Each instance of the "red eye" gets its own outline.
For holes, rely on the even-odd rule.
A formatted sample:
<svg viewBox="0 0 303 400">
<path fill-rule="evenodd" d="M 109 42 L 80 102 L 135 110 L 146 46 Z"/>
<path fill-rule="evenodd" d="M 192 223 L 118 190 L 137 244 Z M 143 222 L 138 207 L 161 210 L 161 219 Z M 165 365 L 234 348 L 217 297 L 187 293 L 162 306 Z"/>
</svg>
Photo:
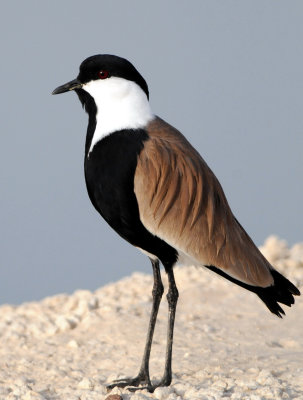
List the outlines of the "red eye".
<svg viewBox="0 0 303 400">
<path fill-rule="evenodd" d="M 102 70 L 98 72 L 98 77 L 101 79 L 105 79 L 109 77 L 109 72 L 106 70 Z"/>
</svg>

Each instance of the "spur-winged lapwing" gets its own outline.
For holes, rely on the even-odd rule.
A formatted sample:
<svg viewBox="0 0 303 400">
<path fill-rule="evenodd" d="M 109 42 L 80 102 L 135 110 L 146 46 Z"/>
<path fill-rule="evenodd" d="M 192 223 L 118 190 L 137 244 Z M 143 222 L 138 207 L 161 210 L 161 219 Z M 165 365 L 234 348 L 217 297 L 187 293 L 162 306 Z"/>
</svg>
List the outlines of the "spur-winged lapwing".
<svg viewBox="0 0 303 400">
<path fill-rule="evenodd" d="M 173 267 L 177 264 L 204 266 L 240 286 L 257 294 L 271 312 L 280 317 L 285 313 L 278 303 L 290 306 L 294 303 L 294 295 L 300 295 L 299 290 L 271 266 L 258 249 L 232 213 L 220 184 L 213 173 L 200 155 L 179 131 L 155 115 L 150 108 L 148 87 L 144 79 L 131 63 L 125 59 L 111 55 L 97 55 L 88 58 L 81 63 L 78 77 L 54 90 L 53 95 L 75 90 L 89 117 L 85 147 L 85 176 L 88 193 L 95 208 L 113 229 L 123 238 L 147 254 L 152 264 L 154 279 L 152 308 L 144 353 L 139 373 L 135 378 L 115 381 L 108 388 L 132 386 L 135 391 L 143 383 L 150 392 L 159 386 L 168 386 L 171 382 L 172 376 L 171 365 L 174 322 L 178 293 L 174 278 Z M 149 360 L 155 324 L 163 290 L 159 267 L 160 261 L 163 265 L 168 276 L 169 287 L 167 296 L 168 304 L 168 329 L 165 367 L 162 379 L 156 384 L 151 383 L 149 372 Z"/>
</svg>

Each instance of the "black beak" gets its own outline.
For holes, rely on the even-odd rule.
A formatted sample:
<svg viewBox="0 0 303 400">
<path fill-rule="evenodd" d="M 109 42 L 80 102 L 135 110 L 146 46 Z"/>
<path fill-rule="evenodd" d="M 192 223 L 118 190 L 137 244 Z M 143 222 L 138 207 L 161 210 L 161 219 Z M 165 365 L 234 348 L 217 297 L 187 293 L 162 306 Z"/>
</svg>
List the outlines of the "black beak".
<svg viewBox="0 0 303 400">
<path fill-rule="evenodd" d="M 82 87 L 82 83 L 77 79 L 75 79 L 67 83 L 56 88 L 52 93 L 53 95 L 58 94 L 59 94 L 73 90 L 78 89 L 79 89 Z"/>
</svg>

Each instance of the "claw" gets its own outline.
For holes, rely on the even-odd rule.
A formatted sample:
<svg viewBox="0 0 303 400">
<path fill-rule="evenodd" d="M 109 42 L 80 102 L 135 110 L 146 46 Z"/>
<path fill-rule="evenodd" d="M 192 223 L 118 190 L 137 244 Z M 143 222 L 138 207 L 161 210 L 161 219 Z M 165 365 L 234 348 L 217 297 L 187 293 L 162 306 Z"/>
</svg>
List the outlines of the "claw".
<svg viewBox="0 0 303 400">
<path fill-rule="evenodd" d="M 127 378 L 121 378 L 119 379 L 113 380 L 110 385 L 112 385 L 116 383 L 123 382 L 127 381 L 129 379 Z"/>
<path fill-rule="evenodd" d="M 125 378 L 114 380 L 111 384 L 107 385 L 107 391 L 111 390 L 115 387 L 123 388 L 128 387 L 133 387 L 131 391 L 148 389 L 152 387 L 151 383 L 149 378 L 139 374 L 137 377 L 133 378 Z M 143 384 L 147 384 L 147 387 L 140 387 L 138 386 L 142 383 Z"/>
<path fill-rule="evenodd" d="M 149 378 L 145 378 L 144 376 L 140 375 L 136 376 L 138 377 L 132 378 L 125 378 L 114 380 L 111 384 L 107 385 L 107 391 L 111 390 L 115 387 L 123 388 L 127 387 L 127 389 L 131 392 L 135 392 L 139 390 L 147 390 L 148 392 L 153 393 L 154 392 L 156 388 L 164 386 L 169 386 L 171 382 L 171 380 L 169 377 L 165 376 L 156 384 L 152 385 Z M 144 384 L 145 382 L 148 386 L 139 386 L 140 384 Z"/>
<path fill-rule="evenodd" d="M 134 387 L 128 387 L 128 390 L 131 392 L 136 392 L 138 390 L 146 390 L 151 393 L 153 393 L 156 388 L 157 387 L 155 387 L 151 385 L 152 386 L 148 386 Z"/>
</svg>

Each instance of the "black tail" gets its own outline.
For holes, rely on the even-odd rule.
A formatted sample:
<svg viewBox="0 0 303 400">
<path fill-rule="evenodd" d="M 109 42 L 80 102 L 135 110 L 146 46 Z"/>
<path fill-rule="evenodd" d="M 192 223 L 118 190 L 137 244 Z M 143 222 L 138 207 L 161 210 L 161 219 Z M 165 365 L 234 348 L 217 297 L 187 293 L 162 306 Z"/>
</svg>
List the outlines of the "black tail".
<svg viewBox="0 0 303 400">
<path fill-rule="evenodd" d="M 249 285 L 238 280 L 230 276 L 218 268 L 211 266 L 206 266 L 207 268 L 220 275 L 232 282 L 244 288 L 257 294 L 260 298 L 266 305 L 270 311 L 276 315 L 281 318 L 285 313 L 284 311 L 278 303 L 284 304 L 290 307 L 295 302 L 293 295 L 300 295 L 300 291 L 287 279 L 277 271 L 273 269 L 271 271 L 274 281 L 273 285 L 265 288 Z"/>
</svg>

